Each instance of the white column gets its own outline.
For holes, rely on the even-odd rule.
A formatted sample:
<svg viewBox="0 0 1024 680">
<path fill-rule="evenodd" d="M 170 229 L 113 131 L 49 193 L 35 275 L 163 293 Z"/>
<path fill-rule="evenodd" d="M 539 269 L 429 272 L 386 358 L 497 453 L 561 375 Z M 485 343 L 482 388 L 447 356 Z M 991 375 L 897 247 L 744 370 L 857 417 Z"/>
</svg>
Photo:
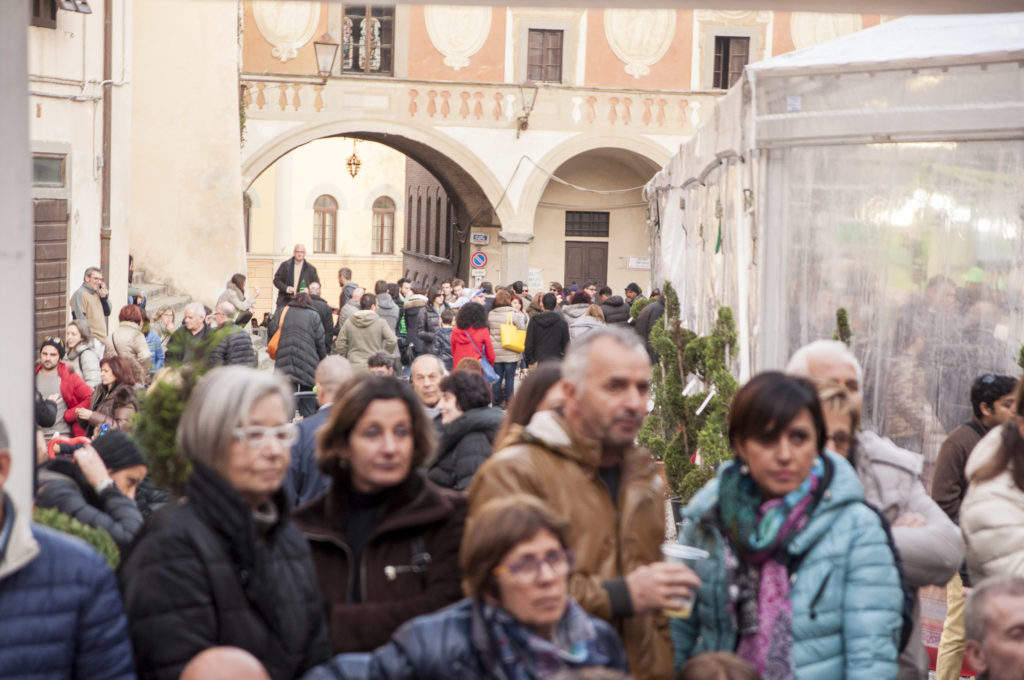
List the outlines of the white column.
<svg viewBox="0 0 1024 680">
<path fill-rule="evenodd" d="M 286 154 L 275 162 L 274 167 L 275 172 L 274 229 L 274 252 L 276 256 L 284 255 L 289 258 L 294 245 L 293 226 L 293 159 L 291 154 Z M 306 249 L 312 248 L 310 243 Z"/>
<path fill-rule="evenodd" d="M 0 146 L 4 151 L 5 160 L 0 167 L 0 269 L 15 295 L 9 296 L 5 311 L 5 332 L 0 333 L 0 373 L 4 378 L 4 389 L 0 391 L 0 416 L 7 429 L 13 461 L 11 473 L 2 489 L 12 497 L 20 512 L 28 512 L 31 506 L 34 451 L 33 361 L 34 356 L 34 246 L 31 195 L 31 160 L 29 143 L 27 66 L 29 3 L 13 2 L 4 5 L 4 18 L 0 22 Z"/>
</svg>

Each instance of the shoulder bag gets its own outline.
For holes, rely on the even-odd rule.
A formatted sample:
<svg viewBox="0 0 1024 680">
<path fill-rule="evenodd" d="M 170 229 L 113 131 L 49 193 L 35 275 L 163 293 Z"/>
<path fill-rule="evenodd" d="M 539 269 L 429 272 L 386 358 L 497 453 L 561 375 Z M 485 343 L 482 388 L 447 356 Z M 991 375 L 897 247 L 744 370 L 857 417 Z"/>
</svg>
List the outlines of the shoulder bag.
<svg viewBox="0 0 1024 680">
<path fill-rule="evenodd" d="M 478 347 L 467 330 L 463 329 L 466 336 L 475 350 L 479 354 L 479 358 L 483 372 L 483 376 L 488 383 L 493 383 L 498 381 L 499 377 L 492 365 L 480 347 Z"/>
<path fill-rule="evenodd" d="M 290 306 L 286 306 L 282 312 L 282 313 L 278 328 L 268 343 L 267 348 L 268 354 L 271 359 L 276 359 L 278 348 L 285 319 Z"/>
<path fill-rule="evenodd" d="M 501 324 L 500 329 L 500 336 L 501 346 L 505 349 L 522 354 L 525 348 L 526 331 L 518 328 L 513 321 L 513 316 L 514 312 L 509 312 L 508 318 L 507 322 Z"/>
</svg>

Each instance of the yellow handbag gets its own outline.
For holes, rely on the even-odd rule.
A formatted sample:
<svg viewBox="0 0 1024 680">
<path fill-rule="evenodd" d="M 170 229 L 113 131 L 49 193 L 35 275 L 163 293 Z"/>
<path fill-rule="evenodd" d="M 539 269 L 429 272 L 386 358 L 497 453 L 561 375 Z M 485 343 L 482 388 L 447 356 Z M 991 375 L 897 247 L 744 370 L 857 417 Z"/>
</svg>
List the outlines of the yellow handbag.
<svg viewBox="0 0 1024 680">
<path fill-rule="evenodd" d="M 501 324 L 500 329 L 501 348 L 520 353 L 525 350 L 526 331 L 518 328 L 512 321 L 513 313 L 510 312 L 506 323 Z"/>
</svg>

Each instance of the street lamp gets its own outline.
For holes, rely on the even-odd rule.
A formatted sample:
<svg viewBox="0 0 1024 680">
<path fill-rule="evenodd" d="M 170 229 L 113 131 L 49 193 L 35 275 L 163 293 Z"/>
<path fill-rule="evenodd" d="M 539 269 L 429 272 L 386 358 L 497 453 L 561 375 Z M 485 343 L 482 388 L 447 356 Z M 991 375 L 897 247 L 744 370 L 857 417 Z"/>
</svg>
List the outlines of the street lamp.
<svg viewBox="0 0 1024 680">
<path fill-rule="evenodd" d="M 339 43 L 333 40 L 329 33 L 325 32 L 318 40 L 314 41 L 314 49 L 319 75 L 323 78 L 325 83 L 332 71 L 339 47 Z"/>
<path fill-rule="evenodd" d="M 530 112 L 531 113 L 535 103 L 539 87 L 533 80 L 527 80 L 519 85 L 520 97 L 523 107 L 523 113 L 517 119 L 517 127 L 516 138 L 518 139 L 521 133 L 528 129 Z M 529 96 L 529 102 L 527 102 L 527 96 Z"/>
</svg>

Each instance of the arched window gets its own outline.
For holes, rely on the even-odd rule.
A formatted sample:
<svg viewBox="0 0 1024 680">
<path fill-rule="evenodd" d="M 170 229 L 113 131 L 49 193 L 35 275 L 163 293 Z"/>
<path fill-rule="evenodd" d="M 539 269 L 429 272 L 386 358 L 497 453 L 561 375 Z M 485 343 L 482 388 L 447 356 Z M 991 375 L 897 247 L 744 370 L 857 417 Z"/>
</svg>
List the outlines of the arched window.
<svg viewBox="0 0 1024 680">
<path fill-rule="evenodd" d="M 336 230 L 338 205 L 335 199 L 328 195 L 320 195 L 314 203 L 313 253 L 336 253 Z"/>
<path fill-rule="evenodd" d="M 373 254 L 394 254 L 394 230 L 395 204 L 390 198 L 383 196 L 375 200 L 372 207 L 373 212 L 372 249 Z"/>
</svg>

